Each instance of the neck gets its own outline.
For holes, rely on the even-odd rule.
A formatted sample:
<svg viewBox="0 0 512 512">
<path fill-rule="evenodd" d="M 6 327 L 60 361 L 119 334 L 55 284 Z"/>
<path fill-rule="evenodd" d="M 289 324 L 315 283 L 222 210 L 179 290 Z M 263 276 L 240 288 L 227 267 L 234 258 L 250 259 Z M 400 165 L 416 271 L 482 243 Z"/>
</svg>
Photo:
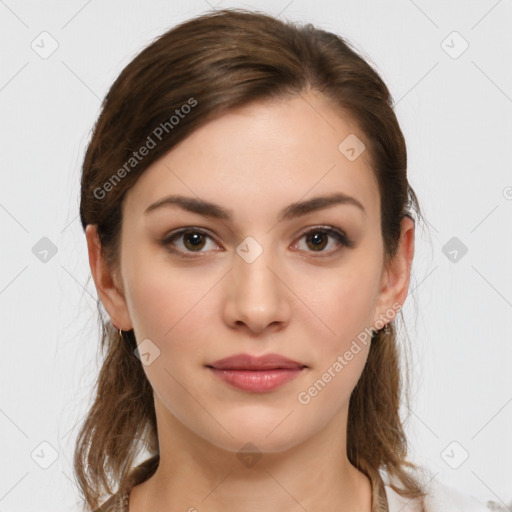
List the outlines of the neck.
<svg viewBox="0 0 512 512">
<path fill-rule="evenodd" d="M 338 512 L 371 512 L 371 487 L 369 479 L 352 465 L 346 455 L 346 442 L 342 433 L 346 432 L 346 414 L 328 426 L 314 437 L 279 453 L 262 453 L 257 449 L 250 453 L 228 451 L 213 445 L 184 427 L 175 417 L 168 413 L 159 416 L 159 433 L 166 432 L 159 436 L 160 462 L 155 474 L 146 481 L 133 488 L 130 497 L 130 512 L 155 512 L 170 510 L 221 512 L 226 510 L 243 510 L 247 512 L 294 512 L 304 510 L 311 512 L 330 510 Z"/>
</svg>

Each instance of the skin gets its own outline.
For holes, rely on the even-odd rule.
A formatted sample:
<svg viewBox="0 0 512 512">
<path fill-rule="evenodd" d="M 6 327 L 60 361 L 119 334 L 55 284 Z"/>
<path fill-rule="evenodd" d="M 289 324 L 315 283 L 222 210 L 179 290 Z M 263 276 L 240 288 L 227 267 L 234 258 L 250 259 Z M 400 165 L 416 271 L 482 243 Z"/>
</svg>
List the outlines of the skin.
<svg viewBox="0 0 512 512">
<path fill-rule="evenodd" d="M 103 261 L 95 226 L 86 226 L 90 268 L 101 300 L 116 327 L 134 331 L 138 343 L 147 338 L 160 349 L 160 356 L 143 368 L 154 390 L 161 462 L 154 476 L 131 490 L 130 512 L 181 510 L 265 512 L 320 511 L 371 511 L 371 492 L 369 479 L 350 464 L 346 454 L 346 432 L 349 397 L 363 370 L 370 346 L 370 342 L 307 404 L 300 404 L 296 396 L 310 387 L 348 349 L 357 335 L 383 317 L 393 304 L 403 305 L 407 294 L 414 248 L 414 222 L 406 217 L 402 222 L 402 236 L 398 253 L 386 269 L 380 227 L 380 196 L 366 152 L 351 162 L 337 147 L 352 132 L 364 141 L 364 135 L 350 119 L 336 112 L 324 97 L 312 91 L 292 99 L 256 103 L 236 109 L 204 125 L 149 167 L 127 194 L 123 208 L 121 271 L 115 274 Z M 259 394 L 232 388 L 204 366 L 220 358 L 239 353 L 262 354 L 276 352 L 308 366 L 297 378 L 272 391 Z M 145 215 L 145 208 L 168 194 L 180 194 L 217 203 L 233 211 L 233 221 L 214 219 L 168 206 Z M 366 214 L 350 204 L 336 205 L 279 223 L 277 212 L 294 202 L 335 192 L 350 194 L 363 204 Z M 189 260 L 158 244 L 172 231 L 185 227 L 198 227 L 209 232 L 197 250 L 185 235 L 174 239 L 174 248 L 199 257 Z M 355 244 L 349 249 L 325 234 L 321 252 L 303 235 L 309 228 L 325 225 L 342 229 Z M 235 248 L 249 235 L 261 245 L 263 253 L 250 264 L 238 255 Z M 248 441 L 256 445 L 262 457 L 254 466 L 243 465 L 236 454 Z"/>
</svg>

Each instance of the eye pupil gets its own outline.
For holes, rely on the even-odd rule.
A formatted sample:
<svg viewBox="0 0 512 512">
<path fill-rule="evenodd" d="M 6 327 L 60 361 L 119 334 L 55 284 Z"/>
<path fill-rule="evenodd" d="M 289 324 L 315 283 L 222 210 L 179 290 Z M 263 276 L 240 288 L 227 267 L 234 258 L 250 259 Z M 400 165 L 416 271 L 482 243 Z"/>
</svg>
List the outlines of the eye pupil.
<svg viewBox="0 0 512 512">
<path fill-rule="evenodd" d="M 196 233 L 193 233 L 185 235 L 184 239 L 185 241 L 185 245 L 188 246 L 187 242 L 191 241 L 191 247 L 193 248 L 197 248 L 202 242 L 204 245 L 204 240 L 201 240 L 202 234 Z"/>
<path fill-rule="evenodd" d="M 326 243 L 326 238 L 325 233 L 319 232 L 315 232 L 314 234 L 310 234 L 307 236 L 308 242 L 311 241 L 313 242 L 313 246 L 314 250 L 322 249 L 325 247 Z"/>
</svg>

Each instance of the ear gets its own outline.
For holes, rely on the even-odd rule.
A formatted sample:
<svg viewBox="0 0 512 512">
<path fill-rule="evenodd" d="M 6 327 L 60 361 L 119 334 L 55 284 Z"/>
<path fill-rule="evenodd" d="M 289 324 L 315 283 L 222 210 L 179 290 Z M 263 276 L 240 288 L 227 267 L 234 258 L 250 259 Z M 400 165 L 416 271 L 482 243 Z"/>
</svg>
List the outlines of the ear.
<svg viewBox="0 0 512 512">
<path fill-rule="evenodd" d="M 382 276 L 379 296 L 375 312 L 374 323 L 378 320 L 385 321 L 386 324 L 391 321 L 390 315 L 385 313 L 387 310 L 394 310 L 398 313 L 405 302 L 409 286 L 411 269 L 414 253 L 415 231 L 415 221 L 406 215 L 401 222 L 401 235 L 398 248 L 396 254 L 383 271 Z M 400 308 L 392 307 L 399 302 Z"/>
<path fill-rule="evenodd" d="M 133 328 L 122 289 L 122 286 L 118 286 L 115 282 L 115 277 L 112 271 L 107 265 L 101 252 L 101 242 L 98 234 L 96 225 L 88 224 L 85 231 L 88 249 L 89 263 L 91 271 L 99 297 L 102 303 L 110 317 L 112 323 L 118 329 L 129 330 Z"/>
</svg>

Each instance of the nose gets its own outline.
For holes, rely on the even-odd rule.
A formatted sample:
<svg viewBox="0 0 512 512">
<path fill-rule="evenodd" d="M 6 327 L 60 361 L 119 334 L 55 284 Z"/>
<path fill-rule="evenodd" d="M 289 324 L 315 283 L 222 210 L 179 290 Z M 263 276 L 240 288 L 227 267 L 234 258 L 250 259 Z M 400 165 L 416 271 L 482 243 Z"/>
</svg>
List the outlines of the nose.
<svg viewBox="0 0 512 512">
<path fill-rule="evenodd" d="M 290 314 L 289 291 L 287 287 L 287 279 L 280 271 L 275 259 L 271 258 L 270 251 L 264 250 L 257 259 L 249 263 L 237 254 L 234 258 L 233 267 L 226 280 L 226 298 L 224 308 L 224 320 L 230 327 L 238 329 L 245 329 L 251 333 L 261 333 L 266 329 L 274 331 L 282 329 L 289 322 Z"/>
</svg>

